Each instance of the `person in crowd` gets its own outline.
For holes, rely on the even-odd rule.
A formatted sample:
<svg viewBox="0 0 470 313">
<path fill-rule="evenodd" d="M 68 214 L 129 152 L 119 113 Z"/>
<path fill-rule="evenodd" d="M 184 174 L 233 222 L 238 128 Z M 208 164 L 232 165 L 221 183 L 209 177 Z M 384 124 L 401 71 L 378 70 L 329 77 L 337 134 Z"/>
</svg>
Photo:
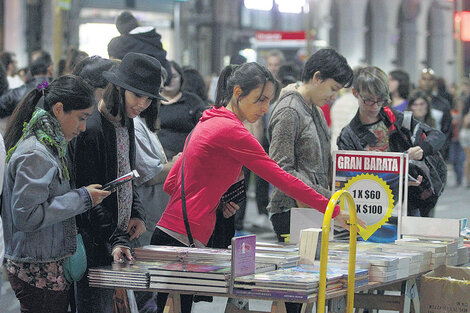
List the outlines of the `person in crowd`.
<svg viewBox="0 0 470 313">
<path fill-rule="evenodd" d="M 24 84 L 28 82 L 32 79 L 32 76 L 30 72 L 29 67 L 23 67 L 18 70 L 18 75 L 22 81 L 22 84 Z"/>
<path fill-rule="evenodd" d="M 206 107 L 209 107 L 213 105 L 213 102 L 210 98 L 209 100 L 207 91 L 206 84 L 202 75 L 194 68 L 184 67 L 183 70 L 183 82 L 181 88 L 182 91 L 186 91 L 195 94 L 204 102 Z"/>
<path fill-rule="evenodd" d="M 204 103 L 198 96 L 193 93 L 182 90 L 182 86 L 184 83 L 183 72 L 180 66 L 175 62 L 171 61 L 171 70 L 168 75 L 171 77 L 170 83 L 162 88 L 162 96 L 167 99 L 162 101 L 162 105 L 160 109 L 161 128 L 158 133 L 159 140 L 163 146 L 166 156 L 171 159 L 180 152 L 182 152 L 185 140 L 188 135 L 197 123 L 206 107 Z"/>
<path fill-rule="evenodd" d="M 0 133 L 0 190 L 3 190 L 3 186 L 4 174 L 5 167 L 6 153 L 3 137 Z M 1 259 L 0 266 L 0 272 L 4 273 L 3 272 L 3 264 L 5 248 L 4 238 L 3 231 L 3 223 L 1 218 L 0 221 L 0 261 Z M 1 295 L 2 283 L 3 279 L 0 279 L 0 301 L 1 299 Z"/>
<path fill-rule="evenodd" d="M 12 89 L 0 97 L 0 118 L 9 117 L 12 113 L 15 108 L 24 96 L 31 90 L 37 87 L 37 86 L 45 81 L 50 83 L 53 72 L 53 64 L 52 59 L 49 53 L 43 51 L 41 55 L 31 62 L 30 69 L 33 79 L 27 83 L 17 88 Z"/>
<path fill-rule="evenodd" d="M 462 88 L 464 100 L 462 101 L 461 120 L 461 128 L 459 134 L 459 140 L 463 148 L 465 155 L 464 172 L 466 180 L 466 187 L 470 189 L 470 79 L 467 78 L 467 87 L 465 87 L 469 89 Z M 467 92 L 465 95 L 465 90 Z"/>
<path fill-rule="evenodd" d="M 254 174 L 255 190 L 255 196 L 258 213 L 258 217 L 252 221 L 252 226 L 256 228 L 270 228 L 270 220 L 269 222 L 267 207 L 269 203 L 269 183 L 260 177 Z M 269 150 L 269 144 L 267 130 L 269 120 L 270 112 L 268 113 L 253 123 L 247 121 L 243 122 L 245 126 L 254 137 L 259 141 L 263 148 L 268 154 Z M 268 51 L 265 61 L 268 71 L 279 81 L 279 73 L 280 67 L 285 63 L 285 58 L 282 52 L 276 49 Z M 240 203 L 240 207 L 235 216 L 235 230 L 237 231 L 236 235 L 241 235 L 245 234 L 244 229 L 244 221 L 247 204 L 247 200 Z M 243 170 L 245 182 L 248 190 L 251 180 L 251 176 L 252 172 L 244 166 Z"/>
<path fill-rule="evenodd" d="M 345 58 L 332 49 L 321 49 L 309 58 L 304 67 L 300 84 L 294 83 L 282 89 L 280 98 L 273 108 L 268 128 L 270 140 L 269 155 L 285 171 L 303 181 L 317 192 L 327 198 L 331 196 L 331 182 L 332 166 L 331 147 L 328 127 L 320 107 L 334 100 L 339 90 L 350 85 L 353 79 L 353 72 Z M 280 187 L 274 189 L 268 209 L 271 214 L 271 221 L 275 232 L 279 241 L 283 241 L 282 234 L 290 234 L 290 208 L 295 207 L 305 207 L 304 203 L 298 202 L 292 197 L 284 193 Z"/>
<path fill-rule="evenodd" d="M 93 184 L 72 190 L 70 178 L 70 167 L 67 161 L 67 146 L 69 141 L 85 130 L 87 120 L 93 110 L 93 96 L 89 85 L 77 76 L 67 75 L 57 79 L 50 84 L 30 91 L 15 110 L 5 135 L 5 145 L 8 152 L 2 200 L 2 218 L 4 230 L 6 267 L 10 283 L 20 303 L 21 312 L 67 312 L 69 283 L 64 276 L 63 265 L 64 259 L 74 253 L 76 248 L 76 231 L 75 216 L 88 211 L 109 195 L 108 191 L 100 190 L 101 185 Z"/>
<path fill-rule="evenodd" d="M 72 74 L 82 77 L 89 85 L 93 87 L 94 91 L 94 96 L 97 104 L 101 99 L 108 82 L 103 75 L 104 72 L 111 70 L 115 66 L 117 66 L 118 62 L 100 57 L 96 55 L 94 56 L 85 58 L 78 63 L 77 63 L 72 72 Z"/>
<path fill-rule="evenodd" d="M 389 86 L 391 101 L 391 107 L 401 112 L 404 112 L 408 105 L 408 98 L 410 91 L 410 79 L 408 73 L 402 70 L 394 70 L 389 73 Z"/>
<path fill-rule="evenodd" d="M 429 68 L 426 68 L 422 70 L 419 82 L 419 88 L 425 92 L 431 97 L 432 101 L 432 108 L 431 113 L 433 117 L 436 122 L 436 128 L 446 135 L 446 139 L 444 145 L 441 149 L 441 152 L 445 160 L 447 160 L 452 134 L 452 118 L 451 114 L 450 105 L 448 101 L 437 93 L 437 83 L 435 74 L 433 70 Z"/>
<path fill-rule="evenodd" d="M 328 200 L 300 180 L 281 169 L 277 163 L 270 159 L 259 143 L 242 124 L 243 121 L 254 122 L 268 112 L 270 103 L 277 98 L 279 87 L 278 82 L 267 69 L 254 62 L 238 66 L 230 65 L 224 68 L 219 78 L 217 95 L 215 105 L 212 109 L 206 110 L 186 142 L 183 153 L 172 168 L 164 185 L 164 189 L 170 196 L 170 201 L 155 229 L 151 243 L 157 245 L 185 246 L 189 245 L 182 209 L 182 183 L 184 183 L 184 190 L 188 224 L 196 246 L 201 247 L 206 245 L 213 231 L 216 218 L 215 208 L 217 207 L 223 194 L 239 177 L 243 165 L 264 179 L 280 188 L 287 194 L 322 212 L 326 209 Z M 349 213 L 336 207 L 333 215 L 344 227 L 349 217 Z M 225 218 L 232 216 L 236 210 L 236 204 L 232 202 L 223 206 Z M 191 312 L 191 296 L 182 297 L 182 312 Z M 158 293 L 159 312 L 162 312 L 168 294 Z"/>
<path fill-rule="evenodd" d="M 58 75 L 61 76 L 67 74 L 72 73 L 76 65 L 82 60 L 88 57 L 89 57 L 87 53 L 78 49 L 74 47 L 69 47 L 67 50 L 65 57 L 65 62 L 63 71 Z"/>
<path fill-rule="evenodd" d="M 87 131 L 78 136 L 73 147 L 74 174 L 77 185 L 83 185 L 91 181 L 98 181 L 101 185 L 128 173 L 135 168 L 135 133 L 133 120 L 156 99 L 162 99 L 159 93 L 161 78 L 161 64 L 154 58 L 140 53 L 129 53 L 123 59 L 121 63 L 110 71 L 105 71 L 103 75 L 109 83 L 106 88 L 102 99 L 98 104 L 98 110 L 94 111 L 88 122 Z M 82 235 L 87 254 L 88 267 L 95 267 L 133 259 L 130 248 L 139 244 L 133 240 L 138 238 L 146 231 L 145 222 L 145 211 L 132 181 L 119 186 L 116 192 L 86 214 L 77 217 L 77 224 Z M 89 287 L 86 274 L 77 284 L 77 294 L 78 312 L 112 312 L 113 304 L 113 290 Z"/>
<path fill-rule="evenodd" d="M 446 81 L 443 77 L 438 77 L 436 80 L 436 88 L 437 94 L 447 100 L 449 104 L 451 109 L 454 109 L 454 95 L 449 92 Z"/>
<path fill-rule="evenodd" d="M 300 81 L 301 73 L 300 68 L 294 63 L 290 62 L 280 66 L 278 74 L 279 80 L 281 84 L 282 88 L 286 87 L 287 85 L 295 83 L 299 81 Z"/>
<path fill-rule="evenodd" d="M 120 34 L 120 36 L 113 38 L 109 43 L 107 48 L 108 50 L 109 58 L 121 60 L 127 53 L 132 52 L 146 54 L 155 58 L 159 61 L 167 73 L 170 73 L 170 65 L 167 59 L 167 52 L 163 48 L 161 40 L 161 35 L 157 33 L 155 28 L 151 26 L 142 26 L 131 12 L 127 11 L 123 11 L 116 19 L 116 27 Z M 171 76 L 170 74 L 164 84 L 166 85 L 170 83 Z"/>
<path fill-rule="evenodd" d="M 279 72 L 280 68 L 285 62 L 285 57 L 283 53 L 279 50 L 278 49 L 274 49 L 269 51 L 268 52 L 266 58 L 266 66 L 269 71 L 273 74 L 275 78 L 279 80 Z"/>
<path fill-rule="evenodd" d="M 332 121 L 331 130 L 331 144 L 332 150 L 338 150 L 336 143 L 338 137 L 341 131 L 350 121 L 355 115 L 357 111 L 358 107 L 358 102 L 357 98 L 353 96 L 352 90 L 352 86 L 345 88 L 339 91 L 339 96 L 333 103 L 331 111 L 331 117 Z M 353 70 L 355 76 L 360 67 L 354 67 Z"/>
<path fill-rule="evenodd" d="M 162 146 L 156 134 L 159 128 L 159 116 L 160 100 L 156 99 L 138 116 L 134 120 L 136 147 L 136 158 L 135 167 L 141 176 L 135 180 L 136 190 L 144 207 L 146 216 L 146 232 L 141 235 L 139 242 L 142 246 L 150 244 L 152 235 L 157 222 L 158 222 L 169 200 L 169 196 L 163 191 L 163 184 L 171 168 L 180 155 L 179 153 L 168 162 Z M 136 302 L 140 311 L 151 312 L 155 312 L 156 308 L 156 304 L 153 293 L 149 292 L 135 292 Z M 166 78 L 162 76 L 162 83 Z"/>
<path fill-rule="evenodd" d="M 434 128 L 436 127 L 436 123 L 431 113 L 431 100 L 427 94 L 421 90 L 417 90 L 413 91 L 409 97 L 407 108 L 407 111 L 413 111 L 413 117 L 420 122 L 428 125 Z"/>
<path fill-rule="evenodd" d="M 346 127 L 342 129 L 337 141 L 338 148 L 342 150 L 395 152 L 407 152 L 410 160 L 419 160 L 438 151 L 444 143 L 445 137 L 441 132 L 425 124 L 420 125 L 426 137 L 418 146 L 411 146 L 409 141 L 411 137 L 411 131 L 403 125 L 403 113 L 389 106 L 390 100 L 389 84 L 387 74 L 377 67 L 369 66 L 359 70 L 353 84 L 353 94 L 358 100 L 359 107 L 356 115 Z M 432 207 L 419 206 L 408 203 L 408 215 L 425 215 Z M 414 129 L 419 120 L 412 119 L 411 129 Z M 423 177 L 417 177 L 417 186 L 421 181 Z M 408 192 L 409 196 L 413 191 L 410 186 Z"/>
<path fill-rule="evenodd" d="M 2 96 L 9 88 L 7 76 L 4 66 L 0 64 L 0 96 Z"/>
<path fill-rule="evenodd" d="M 19 87 L 23 85 L 23 81 L 21 79 L 17 74 L 17 69 L 18 71 L 17 65 L 16 54 L 11 52 L 10 52 L 5 51 L 0 53 L 0 64 L 2 64 L 5 69 L 7 74 L 8 84 L 9 88 L 12 89 Z"/>
</svg>

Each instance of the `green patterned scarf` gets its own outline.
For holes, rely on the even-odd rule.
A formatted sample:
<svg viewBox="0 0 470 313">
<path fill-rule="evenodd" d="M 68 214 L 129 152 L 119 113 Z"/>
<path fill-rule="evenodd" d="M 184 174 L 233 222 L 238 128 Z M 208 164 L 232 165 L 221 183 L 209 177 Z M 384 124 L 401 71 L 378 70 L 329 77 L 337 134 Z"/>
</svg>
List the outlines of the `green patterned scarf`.
<svg viewBox="0 0 470 313">
<path fill-rule="evenodd" d="M 8 162 L 20 142 L 32 135 L 35 135 L 37 139 L 45 145 L 51 147 L 58 155 L 61 160 L 65 177 L 69 180 L 70 178 L 67 166 L 66 156 L 67 150 L 67 142 L 65 138 L 59 122 L 48 112 L 41 108 L 37 108 L 33 114 L 29 123 L 24 123 L 22 136 L 15 145 L 8 152 L 6 160 Z"/>
</svg>

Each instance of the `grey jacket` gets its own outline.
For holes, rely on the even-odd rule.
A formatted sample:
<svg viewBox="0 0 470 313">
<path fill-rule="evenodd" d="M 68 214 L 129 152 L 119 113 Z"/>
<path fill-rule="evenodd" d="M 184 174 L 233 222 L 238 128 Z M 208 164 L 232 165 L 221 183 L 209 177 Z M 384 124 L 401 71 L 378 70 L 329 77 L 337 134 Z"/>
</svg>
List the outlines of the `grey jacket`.
<svg viewBox="0 0 470 313">
<path fill-rule="evenodd" d="M 329 188 L 332 162 L 328 129 L 323 113 L 307 104 L 301 94 L 294 90 L 285 92 L 274 106 L 268 128 L 268 132 L 270 139 L 269 156 L 279 164 L 282 169 L 298 178 L 324 196 L 329 198 L 331 194 Z M 268 211 L 272 214 L 288 211 L 291 207 L 297 207 L 296 201 L 283 193 L 278 188 L 274 188 L 271 201 L 268 206 Z"/>
<path fill-rule="evenodd" d="M 75 253 L 76 247 L 76 234 L 75 215 L 82 213 L 91 208 L 91 199 L 85 187 L 79 189 L 71 190 L 69 182 L 63 175 L 61 161 L 50 149 L 37 140 L 35 136 L 30 136 L 20 143 L 7 164 L 5 172 L 2 199 L 2 215 L 5 243 L 5 257 L 15 261 L 37 263 L 56 261 Z"/>
</svg>

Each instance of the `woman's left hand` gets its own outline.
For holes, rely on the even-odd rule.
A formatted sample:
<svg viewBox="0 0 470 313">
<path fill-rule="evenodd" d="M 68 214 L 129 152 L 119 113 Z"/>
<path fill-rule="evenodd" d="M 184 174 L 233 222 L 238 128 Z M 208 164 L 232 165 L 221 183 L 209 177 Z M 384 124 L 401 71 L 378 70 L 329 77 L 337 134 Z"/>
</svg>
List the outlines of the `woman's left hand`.
<svg viewBox="0 0 470 313">
<path fill-rule="evenodd" d="M 228 218 L 232 216 L 238 211 L 239 207 L 235 202 L 231 202 L 229 203 L 225 203 L 223 209 L 223 216 L 226 218 Z"/>
<path fill-rule="evenodd" d="M 137 218 L 131 218 L 129 222 L 129 225 L 127 229 L 127 232 L 130 236 L 130 240 L 136 239 L 140 237 L 146 230 L 146 228 L 145 224 L 141 219 Z"/>
<path fill-rule="evenodd" d="M 408 155 L 410 160 L 421 160 L 423 157 L 423 151 L 421 147 L 417 146 L 416 146 L 408 149 Z"/>
</svg>

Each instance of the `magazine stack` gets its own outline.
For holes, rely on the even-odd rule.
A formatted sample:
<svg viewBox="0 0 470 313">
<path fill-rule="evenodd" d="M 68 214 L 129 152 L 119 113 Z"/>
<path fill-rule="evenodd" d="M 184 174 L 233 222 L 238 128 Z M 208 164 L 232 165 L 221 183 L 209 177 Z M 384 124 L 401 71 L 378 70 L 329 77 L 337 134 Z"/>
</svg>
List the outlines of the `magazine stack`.
<svg viewBox="0 0 470 313">
<path fill-rule="evenodd" d="M 246 295 L 264 297 L 274 297 L 293 300 L 298 299 L 304 300 L 314 296 L 318 292 L 319 280 L 319 274 L 306 269 L 302 264 L 298 266 L 289 268 L 283 268 L 265 273 L 248 275 L 239 277 L 235 277 L 233 293 L 237 295 Z M 329 272 L 327 275 L 327 292 L 341 289 L 343 285 L 341 281 L 343 275 Z"/>
<path fill-rule="evenodd" d="M 131 263 L 113 263 L 112 265 L 89 269 L 88 277 L 90 286 L 95 287 L 113 287 L 135 289 L 148 289 L 150 281 L 147 266 L 138 261 L 135 261 Z"/>
</svg>

